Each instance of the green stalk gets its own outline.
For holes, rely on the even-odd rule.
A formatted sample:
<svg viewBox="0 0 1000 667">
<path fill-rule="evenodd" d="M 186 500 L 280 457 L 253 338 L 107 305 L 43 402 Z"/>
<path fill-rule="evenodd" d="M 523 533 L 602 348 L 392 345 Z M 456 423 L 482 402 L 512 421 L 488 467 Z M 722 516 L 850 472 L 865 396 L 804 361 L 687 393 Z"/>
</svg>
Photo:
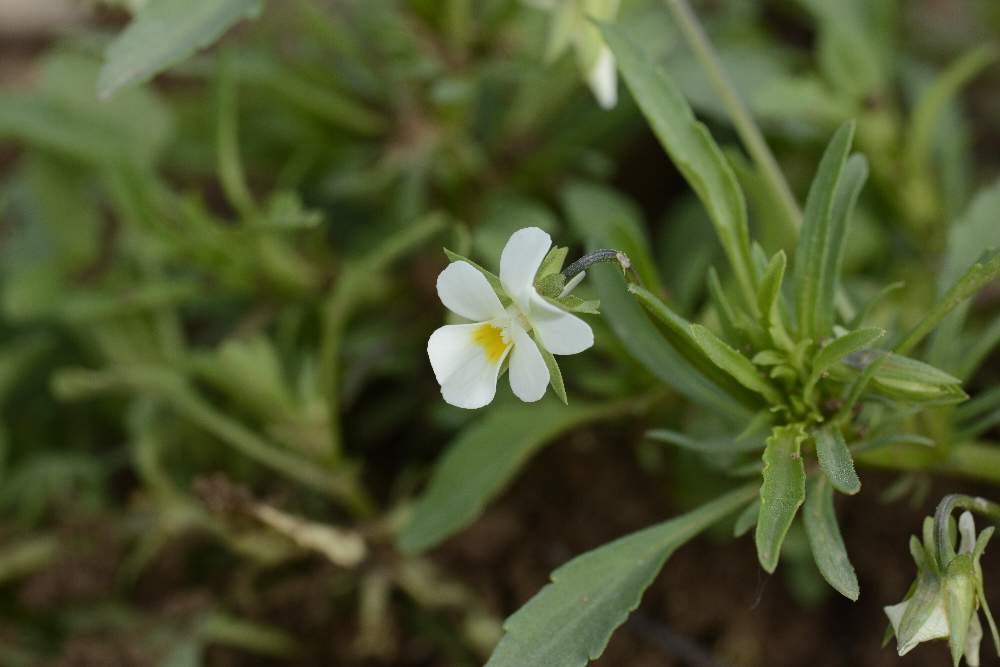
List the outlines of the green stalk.
<svg viewBox="0 0 1000 667">
<path fill-rule="evenodd" d="M 727 112 L 741 140 L 780 207 L 781 214 L 789 232 L 797 236 L 802 223 L 802 212 L 776 160 L 753 117 L 726 73 L 719 58 L 695 14 L 685 0 L 665 0 L 669 8 Z"/>
<path fill-rule="evenodd" d="M 855 453 L 855 463 L 866 466 L 900 471 L 927 472 L 982 481 L 1000 485 L 1000 445 L 981 442 L 966 442 L 955 444 L 942 454 L 942 449 L 901 444 L 866 452 Z"/>
</svg>

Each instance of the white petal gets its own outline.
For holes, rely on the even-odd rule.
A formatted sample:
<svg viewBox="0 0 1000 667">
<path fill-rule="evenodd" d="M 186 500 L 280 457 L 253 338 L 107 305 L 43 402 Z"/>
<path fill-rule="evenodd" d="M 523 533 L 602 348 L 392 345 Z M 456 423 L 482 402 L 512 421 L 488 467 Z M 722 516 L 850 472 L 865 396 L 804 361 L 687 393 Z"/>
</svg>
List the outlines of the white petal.
<svg viewBox="0 0 1000 667">
<path fill-rule="evenodd" d="M 959 553 L 969 554 L 973 553 L 976 542 L 975 524 L 973 515 L 968 511 L 964 511 L 960 516 L 958 525 L 961 538 L 960 542 Z"/>
<path fill-rule="evenodd" d="M 984 635 L 982 626 L 979 620 L 978 615 L 974 613 L 966 641 L 966 645 L 964 651 L 964 657 L 968 667 L 979 667 L 980 663 L 980 645 Z"/>
<path fill-rule="evenodd" d="M 530 288 L 533 292 L 534 279 L 543 260 L 551 247 L 551 238 L 547 233 L 535 226 L 517 230 L 510 238 L 502 251 L 500 263 L 500 281 L 507 292 L 519 305 L 523 301 Z"/>
<path fill-rule="evenodd" d="M 537 346 L 528 334 L 520 326 L 512 326 L 514 343 L 509 370 L 511 388 L 514 394 L 524 402 L 533 402 L 539 400 L 544 396 L 550 377 L 549 371 Z"/>
<path fill-rule="evenodd" d="M 617 104 L 617 76 L 615 60 L 611 50 L 606 45 L 601 48 L 598 58 L 588 73 L 588 83 L 600 106 L 605 109 L 612 109 Z"/>
<path fill-rule="evenodd" d="M 920 643 L 932 640 L 946 638 L 949 634 L 946 612 L 944 606 L 943 599 L 940 599 L 925 622 L 907 644 L 899 644 L 898 632 L 900 623 L 910 602 L 907 600 L 892 606 L 883 607 L 885 612 L 889 619 L 897 636 L 897 649 L 900 656 L 905 655 Z"/>
<path fill-rule="evenodd" d="M 578 317 L 548 302 L 532 289 L 529 300 L 530 304 L 528 316 L 532 325 L 545 348 L 553 354 L 562 355 L 576 354 L 590 348 L 594 342 L 593 332 L 588 324 Z"/>
<path fill-rule="evenodd" d="M 510 348 L 509 344 L 498 360 L 491 360 L 482 346 L 476 343 L 473 333 L 485 323 L 442 326 L 434 332 L 428 342 L 428 353 L 435 376 L 442 388 L 442 394 L 446 402 L 460 408 L 473 409 L 485 406 L 493 400 L 500 367 Z"/>
<path fill-rule="evenodd" d="M 484 275 L 469 263 L 460 261 L 451 263 L 440 274 L 437 281 L 437 290 L 439 297 L 447 309 L 464 318 L 477 321 L 486 321 L 503 315 L 504 310 L 500 301 Z"/>
</svg>

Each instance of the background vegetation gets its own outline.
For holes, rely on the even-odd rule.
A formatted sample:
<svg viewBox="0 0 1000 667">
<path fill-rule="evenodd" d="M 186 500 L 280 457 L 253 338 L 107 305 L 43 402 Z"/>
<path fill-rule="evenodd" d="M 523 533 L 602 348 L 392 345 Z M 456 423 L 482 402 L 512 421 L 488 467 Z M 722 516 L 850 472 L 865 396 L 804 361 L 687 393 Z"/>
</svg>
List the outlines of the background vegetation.
<svg viewBox="0 0 1000 667">
<path fill-rule="evenodd" d="M 688 319 L 722 332 L 719 294 L 740 294 L 731 254 L 624 86 L 610 111 L 595 104 L 572 54 L 546 61 L 551 15 L 518 0 L 184 1 L 79 4 L 62 22 L 3 32 L 0 55 L 0 663 L 15 665 L 476 665 L 485 661 L 502 635 L 501 622 L 542 588 L 550 572 L 574 556 L 716 497 L 737 478 L 760 479 L 760 445 L 740 449 L 702 385 L 679 380 L 674 347 L 643 337 L 651 322 L 610 271 L 595 270 L 581 291 L 604 301 L 594 349 L 562 364 L 569 403 L 519 404 L 502 385 L 494 405 L 478 413 L 444 405 L 425 355 L 427 337 L 444 319 L 434 280 L 447 261 L 442 245 L 493 268 L 511 231 L 538 225 L 576 257 L 597 244 L 628 251 L 648 292 Z M 902 337 L 1000 236 L 1000 71 L 996 66 L 1000 11 L 991 0 L 725 1 L 694 4 L 726 69 L 774 151 L 795 201 L 804 202 L 825 148 L 844 121 L 856 120 L 853 144 L 870 170 L 845 241 L 841 290 L 865 324 Z M 836 501 L 840 525 L 863 592 L 857 604 L 839 596 L 822 580 L 802 526 L 792 525 L 774 576 L 759 568 L 752 541 L 722 525 L 679 552 L 596 665 L 816 665 L 945 664 L 946 647 L 923 648 L 901 660 L 879 644 L 886 623 L 881 607 L 901 600 L 914 576 L 906 541 L 945 492 L 996 494 L 1000 476 L 1000 290 L 994 280 L 919 347 L 919 358 L 950 374 L 916 397 L 884 390 L 885 417 L 857 439 L 870 450 L 855 454 L 865 484 L 859 495 Z M 797 251 L 795 214 L 740 144 L 742 132 L 660 0 L 623 0 L 614 29 L 645 58 L 662 66 L 722 147 L 748 198 L 755 261 Z M 156 6 L 163 28 L 147 33 L 129 14 Z M 939 405 L 963 392 L 973 398 L 956 407 Z"/>
</svg>

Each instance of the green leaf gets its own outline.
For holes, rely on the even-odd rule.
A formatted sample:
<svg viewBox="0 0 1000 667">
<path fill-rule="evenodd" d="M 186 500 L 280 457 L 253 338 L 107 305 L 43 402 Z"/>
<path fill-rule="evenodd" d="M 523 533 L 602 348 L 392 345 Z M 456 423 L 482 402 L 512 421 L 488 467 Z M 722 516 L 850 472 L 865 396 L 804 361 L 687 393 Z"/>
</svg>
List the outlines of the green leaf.
<svg viewBox="0 0 1000 667">
<path fill-rule="evenodd" d="M 876 328 L 866 328 L 850 332 L 833 340 L 819 350 L 813 359 L 811 372 L 804 389 L 804 394 L 810 401 L 813 389 L 826 372 L 849 355 L 856 353 L 869 347 L 886 333 L 884 329 Z"/>
<path fill-rule="evenodd" d="M 817 429 L 813 434 L 816 446 L 817 455 L 821 469 L 834 488 L 843 493 L 853 495 L 860 491 L 861 483 L 856 473 L 852 457 L 840 429 L 834 426 Z"/>
<path fill-rule="evenodd" d="M 592 266 L 588 271 L 588 278 L 597 290 L 604 318 L 630 355 L 658 379 L 693 401 L 722 415 L 738 420 L 747 419 L 750 412 L 706 377 L 670 344 L 627 290 L 621 271 L 616 267 L 605 264 Z M 615 248 L 626 252 L 647 288 L 659 283 L 635 208 L 613 192 L 596 186 L 576 184 L 565 189 L 563 198 L 568 218 L 575 229 L 585 240 L 588 250 Z"/>
<path fill-rule="evenodd" d="M 784 405 L 784 401 L 780 393 L 757 369 L 752 362 L 727 344 L 702 325 L 694 324 L 689 327 L 692 337 L 714 364 L 727 373 L 743 386 L 761 395 L 774 406 Z"/>
<path fill-rule="evenodd" d="M 983 253 L 978 261 L 970 267 L 942 298 L 895 348 L 895 352 L 906 355 L 950 313 L 967 299 L 1000 276 L 1000 249 L 991 249 Z"/>
<path fill-rule="evenodd" d="M 628 291 L 633 294 L 649 315 L 660 325 L 659 330 L 671 345 L 675 349 L 702 374 L 730 396 L 749 407 L 755 407 L 760 403 L 753 393 L 749 392 L 739 383 L 734 381 L 731 375 L 720 368 L 706 352 L 692 334 L 691 323 L 675 313 L 661 300 L 644 288 L 634 284 L 628 286 Z"/>
<path fill-rule="evenodd" d="M 710 454 L 735 453 L 760 450 L 763 444 L 760 440 L 749 438 L 744 439 L 729 437 L 724 437 L 707 439 L 696 439 L 679 432 L 666 429 L 654 429 L 646 433 L 646 437 L 655 441 L 674 445 L 681 448 Z"/>
<path fill-rule="evenodd" d="M 773 573 L 778 563 L 782 544 L 799 508 L 804 502 L 806 477 L 801 452 L 801 445 L 806 435 L 801 425 L 794 424 L 775 428 L 768 439 L 764 455 L 763 483 L 760 489 L 761 508 L 756 529 L 756 546 L 760 564 L 769 573 Z"/>
<path fill-rule="evenodd" d="M 853 138 L 855 125 L 851 120 L 837 130 L 826 149 L 810 188 L 804 212 L 803 224 L 795 258 L 794 285 L 800 337 L 815 340 L 828 335 L 832 327 L 834 310 L 834 299 L 843 249 L 847 222 L 855 200 L 867 175 L 867 167 L 862 157 L 852 158 L 848 167 L 848 156 Z"/>
<path fill-rule="evenodd" d="M 1000 211 L 1000 179 L 978 193 L 959 220 L 952 224 L 948 232 L 947 248 L 937 281 L 938 291 L 941 296 L 962 278 L 963 273 L 980 257 L 984 249 L 1000 247 L 1000 225 L 996 224 Z M 950 371 L 968 366 L 966 345 L 956 344 L 963 329 L 969 305 L 965 303 L 955 308 L 939 325 L 932 338 L 927 360 L 933 364 Z M 1000 324 L 996 324 L 994 331 L 1000 332 Z M 972 369 L 979 365 L 973 361 Z"/>
<path fill-rule="evenodd" d="M 569 407 L 544 399 L 541 403 L 495 407 L 455 438 L 437 464 L 427 489 L 418 501 L 398 538 L 399 548 L 408 553 L 418 553 L 435 546 L 474 521 L 481 513 L 489 501 L 499 493 L 536 451 L 562 433 L 583 424 L 624 413 L 635 400 L 622 404 L 575 404 Z"/>
<path fill-rule="evenodd" d="M 487 667 L 581 667 L 602 654 L 613 632 L 639 604 L 642 594 L 674 551 L 707 527 L 735 511 L 752 498 L 752 489 L 742 488 L 727 494 L 689 513 L 624 537 L 577 557 L 554 571 L 549 584 L 503 624 L 506 633 L 487 663 Z"/>
<path fill-rule="evenodd" d="M 692 110 L 663 67 L 653 64 L 618 25 L 602 24 L 602 29 L 627 85 L 664 149 L 695 192 L 708 212 L 750 312 L 756 311 L 756 279 L 753 271 L 745 199 L 734 172 L 705 126 L 696 120 Z"/>
<path fill-rule="evenodd" d="M 148 90 L 131 90 L 110 101 L 102 102 L 96 99 L 93 92 L 98 70 L 97 62 L 87 57 L 59 52 L 42 60 L 38 88 L 29 94 L 0 93 L 0 140 L 12 138 L 73 159 L 100 165 L 126 163 L 144 167 L 151 166 L 171 138 L 172 120 L 167 109 L 155 94 Z"/>
<path fill-rule="evenodd" d="M 733 537 L 738 538 L 742 537 L 755 527 L 758 519 L 760 508 L 760 499 L 756 499 L 740 513 L 734 523 L 733 530 Z"/>
<path fill-rule="evenodd" d="M 949 101 L 955 98 L 963 87 L 985 68 L 997 60 L 999 54 L 993 44 L 984 44 L 974 48 L 964 54 L 946 68 L 928 88 L 919 99 L 912 112 L 908 138 L 905 143 L 906 151 L 905 158 L 911 175 L 926 174 L 930 167 L 930 161 L 934 135 Z"/>
<path fill-rule="evenodd" d="M 758 292 L 758 303 L 761 314 L 768 327 L 772 324 L 779 323 L 781 315 L 778 308 L 781 294 L 781 289 L 786 267 L 787 260 L 784 251 L 778 251 L 772 258 L 766 268 Z"/>
<path fill-rule="evenodd" d="M 847 554 L 834 509 L 833 498 L 833 488 L 825 477 L 817 476 L 810 483 L 803 512 L 803 522 L 815 562 L 823 577 L 833 588 L 852 601 L 858 601 L 860 590 L 856 574 Z"/>
<path fill-rule="evenodd" d="M 211 44 L 233 25 L 243 19 L 259 16 L 264 0 L 159 0 L 145 3 L 124 31 L 108 46 L 97 84 L 98 95 L 105 99 L 122 87 L 143 82 Z"/>
<path fill-rule="evenodd" d="M 872 390 L 885 396 L 899 400 L 921 403 L 950 403 L 964 400 L 968 397 L 961 388 L 961 384 L 958 379 L 943 371 L 923 362 L 896 354 L 882 353 L 871 362 L 866 374 L 873 367 Z"/>
</svg>

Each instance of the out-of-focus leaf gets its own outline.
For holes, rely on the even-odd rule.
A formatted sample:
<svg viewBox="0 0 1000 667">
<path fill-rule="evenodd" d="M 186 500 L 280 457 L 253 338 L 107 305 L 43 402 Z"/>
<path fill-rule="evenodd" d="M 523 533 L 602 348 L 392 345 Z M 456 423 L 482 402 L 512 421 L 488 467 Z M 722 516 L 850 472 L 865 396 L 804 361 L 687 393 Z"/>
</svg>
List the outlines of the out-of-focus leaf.
<svg viewBox="0 0 1000 667">
<path fill-rule="evenodd" d="M 734 523 L 733 530 L 733 534 L 734 538 L 741 538 L 757 525 L 760 508 L 760 502 L 758 498 L 745 508 L 738 516 Z"/>
<path fill-rule="evenodd" d="M 816 340 L 829 334 L 832 328 L 834 311 L 834 301 L 848 220 L 855 201 L 867 175 L 867 167 L 863 158 L 855 157 L 847 161 L 854 133 L 854 122 L 848 122 L 841 126 L 830 141 L 811 185 L 805 208 L 802 229 L 795 258 L 794 279 L 795 303 L 801 337 Z"/>
<path fill-rule="evenodd" d="M 748 417 L 749 411 L 723 392 L 670 344 L 628 291 L 619 268 L 605 265 L 594 265 L 588 271 L 589 280 L 595 285 L 602 304 L 603 317 L 631 355 L 656 377 L 690 399 L 723 415 L 738 420 Z M 638 215 L 630 205 L 612 192 L 595 186 L 575 185 L 565 190 L 564 199 L 569 221 L 585 240 L 588 250 L 611 248 L 626 251 L 647 288 L 659 283 L 638 219 Z"/>
<path fill-rule="evenodd" d="M 435 546 L 474 521 L 482 512 L 489 501 L 499 493 L 536 451 L 562 433 L 583 424 L 626 412 L 628 408 L 622 404 L 600 405 L 577 403 L 565 406 L 550 399 L 537 404 L 497 406 L 458 436 L 439 460 L 426 490 L 417 503 L 398 537 L 399 547 L 409 553 L 417 553 Z"/>
<path fill-rule="evenodd" d="M 486 667 L 581 667 L 602 654 L 613 632 L 639 604 L 642 595 L 673 552 L 704 529 L 736 510 L 752 498 L 752 489 L 744 488 L 729 493 L 689 513 L 624 537 L 578 557 L 554 571 L 549 584 L 504 623 L 506 633 L 488 662 Z"/>
<path fill-rule="evenodd" d="M 102 103 L 95 98 L 93 88 L 97 75 L 97 63 L 83 56 L 57 53 L 44 61 L 39 89 L 29 94 L 0 94 L 0 139 L 8 137 L 86 162 L 104 165 L 127 161 L 139 165 L 150 165 L 169 139 L 172 122 L 167 111 L 149 91 L 130 91 L 109 102 Z"/>
<path fill-rule="evenodd" d="M 892 63 L 891 49 L 894 41 L 890 32 L 894 16 L 894 0 L 840 0 L 836 2 L 821 0 L 800 0 L 803 5 L 813 13 L 819 25 L 818 53 L 820 65 L 826 78 L 841 91 L 852 95 L 859 100 L 882 91 L 889 80 Z"/>
<path fill-rule="evenodd" d="M 655 441 L 671 444 L 682 448 L 709 454 L 736 453 L 760 450 L 762 446 L 761 441 L 751 438 L 721 438 L 701 439 L 688 436 L 682 433 L 666 429 L 655 429 L 646 433 L 646 437 Z"/>
<path fill-rule="evenodd" d="M 1000 277 L 1000 247 L 986 251 L 943 296 L 914 328 L 895 346 L 895 351 L 900 354 L 907 354 L 944 320 L 952 312 L 981 289 Z"/>
<path fill-rule="evenodd" d="M 706 127 L 695 119 L 690 107 L 663 68 L 651 63 L 619 26 L 602 25 L 604 36 L 615 55 L 619 67 L 629 88 L 667 153 L 701 200 L 710 216 L 748 307 L 754 311 L 756 281 L 752 268 L 746 206 L 743 194 L 732 169 Z"/>
<path fill-rule="evenodd" d="M 961 278 L 964 271 L 978 259 L 985 248 L 1000 248 L 1000 224 L 996 223 L 1000 215 L 1000 180 L 978 192 L 962 217 L 949 228 L 947 248 L 937 283 L 938 291 L 942 295 Z M 935 365 L 951 371 L 957 370 L 964 364 L 965 346 L 956 344 L 964 324 L 968 310 L 968 304 L 961 304 L 943 320 L 932 338 L 927 360 Z"/>
<path fill-rule="evenodd" d="M 962 88 L 986 67 L 995 62 L 1000 54 L 993 44 L 980 45 L 966 53 L 945 69 L 919 99 L 912 113 L 911 124 L 906 145 L 906 157 L 911 174 L 918 175 L 925 174 L 928 168 L 935 131 L 948 102 L 956 96 Z"/>
<path fill-rule="evenodd" d="M 485 212 L 473 231 L 473 246 L 474 256 L 481 259 L 488 265 L 498 266 L 502 250 L 513 233 L 521 228 L 530 227 L 537 227 L 551 234 L 558 230 L 559 225 L 554 215 L 540 203 L 524 198 L 504 195 L 491 198 L 487 203 Z"/>
<path fill-rule="evenodd" d="M 255 17 L 261 12 L 264 0 L 172 0 L 149 2 L 143 6 L 123 32 L 109 45 L 105 55 L 106 60 L 96 84 L 99 97 L 107 98 L 124 86 L 141 83 L 190 56 L 198 50 L 207 47 L 233 25 L 243 19 Z"/>
<path fill-rule="evenodd" d="M 803 513 L 803 522 L 814 559 L 823 577 L 835 589 L 849 599 L 856 601 L 860 594 L 859 584 L 853 567 L 850 562 L 838 525 L 833 503 L 833 488 L 826 478 L 817 475 L 809 485 Z"/>
<path fill-rule="evenodd" d="M 861 483 L 856 473 L 850 451 L 839 428 L 833 426 L 818 429 L 813 433 L 817 454 L 821 469 L 834 488 L 843 493 L 853 495 L 860 491 Z"/>
<path fill-rule="evenodd" d="M 800 424 L 776 427 L 768 439 L 764 455 L 763 483 L 760 489 L 761 507 L 756 529 L 756 547 L 761 566 L 769 573 L 774 571 L 778 563 L 782 544 L 798 510 L 804 501 L 806 476 L 800 448 L 806 434 Z"/>
</svg>

